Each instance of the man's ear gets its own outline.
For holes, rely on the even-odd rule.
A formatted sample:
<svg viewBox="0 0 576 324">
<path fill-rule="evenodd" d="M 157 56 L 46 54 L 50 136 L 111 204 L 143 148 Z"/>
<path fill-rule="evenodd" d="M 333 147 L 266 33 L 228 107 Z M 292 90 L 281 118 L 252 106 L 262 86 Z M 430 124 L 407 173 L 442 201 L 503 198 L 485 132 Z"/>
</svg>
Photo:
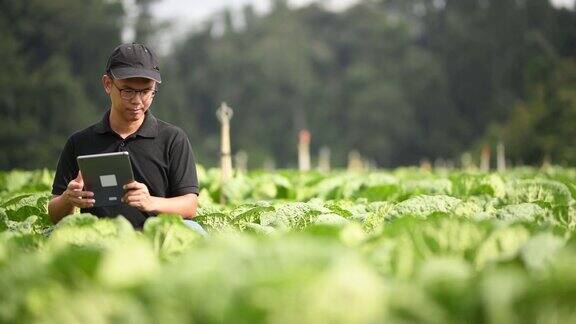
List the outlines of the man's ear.
<svg viewBox="0 0 576 324">
<path fill-rule="evenodd" d="M 104 89 L 107 94 L 110 94 L 112 85 L 111 83 L 112 81 L 110 77 L 106 74 L 105 73 L 102 77 L 102 84 Z"/>
</svg>

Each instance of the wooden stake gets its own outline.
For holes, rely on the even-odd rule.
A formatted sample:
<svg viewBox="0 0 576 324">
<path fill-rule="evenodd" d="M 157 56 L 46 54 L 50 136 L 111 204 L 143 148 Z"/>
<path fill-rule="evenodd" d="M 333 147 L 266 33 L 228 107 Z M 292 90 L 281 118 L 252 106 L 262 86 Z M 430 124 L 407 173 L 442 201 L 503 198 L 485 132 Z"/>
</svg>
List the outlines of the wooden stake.
<svg viewBox="0 0 576 324">
<path fill-rule="evenodd" d="M 299 166 L 299 171 L 309 171 L 311 166 L 310 159 L 310 149 L 309 145 L 310 145 L 311 136 L 309 131 L 304 129 L 299 132 L 298 156 Z"/>
<path fill-rule="evenodd" d="M 489 172 L 490 168 L 490 154 L 491 156 L 490 147 L 488 146 L 483 146 L 482 150 L 481 151 L 481 160 L 480 167 L 481 171 L 485 172 Z"/>
<path fill-rule="evenodd" d="M 441 169 L 446 169 L 447 167 L 447 161 L 442 158 L 436 158 L 433 163 L 433 168 L 438 170 Z"/>
<path fill-rule="evenodd" d="M 233 113 L 232 109 L 225 103 L 222 103 L 216 113 L 217 118 L 221 124 L 221 148 L 220 152 L 221 156 L 220 158 L 221 174 L 221 188 L 224 188 L 225 184 L 231 179 L 233 173 L 231 155 L 230 130 L 230 121 L 232 117 Z M 223 193 L 221 196 L 221 203 L 225 203 L 225 199 Z"/>
<path fill-rule="evenodd" d="M 247 166 L 248 162 L 248 154 L 243 150 L 239 150 L 234 156 L 234 164 L 238 173 L 246 173 L 248 168 Z"/>
<path fill-rule="evenodd" d="M 363 171 L 363 163 L 362 158 L 359 152 L 358 152 L 354 150 L 348 154 L 348 171 Z"/>
<path fill-rule="evenodd" d="M 373 171 L 377 169 L 377 165 L 374 159 L 364 158 L 362 159 L 363 163 L 363 170 L 369 171 Z"/>
<path fill-rule="evenodd" d="M 551 157 L 550 154 L 546 153 L 543 159 L 542 166 L 543 169 L 547 169 L 551 167 L 552 165 Z"/>
<path fill-rule="evenodd" d="M 420 160 L 420 169 L 424 171 L 432 171 L 432 164 L 431 164 L 429 159 L 427 158 L 423 158 L 425 159 Z"/>
<path fill-rule="evenodd" d="M 497 168 L 498 172 L 504 172 L 506 169 L 505 150 L 504 144 L 501 142 L 499 142 L 497 146 Z"/>
<path fill-rule="evenodd" d="M 329 172 L 331 168 L 330 162 L 331 154 L 330 148 L 329 148 L 325 146 L 320 149 L 318 163 L 318 170 L 322 172 Z"/>
<path fill-rule="evenodd" d="M 268 172 L 272 172 L 276 170 L 276 165 L 275 160 L 271 157 L 267 157 L 263 162 L 263 169 Z"/>
<path fill-rule="evenodd" d="M 461 168 L 468 171 L 472 170 L 476 170 L 477 168 L 475 164 L 472 156 L 473 155 L 468 152 L 466 152 L 462 154 L 460 160 Z"/>
</svg>

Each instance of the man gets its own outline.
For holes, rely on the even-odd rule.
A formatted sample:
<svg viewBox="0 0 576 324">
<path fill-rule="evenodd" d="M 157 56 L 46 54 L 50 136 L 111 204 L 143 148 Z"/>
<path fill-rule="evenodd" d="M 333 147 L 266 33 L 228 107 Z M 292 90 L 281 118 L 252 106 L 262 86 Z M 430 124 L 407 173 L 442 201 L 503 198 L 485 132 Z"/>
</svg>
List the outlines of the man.
<svg viewBox="0 0 576 324">
<path fill-rule="evenodd" d="M 52 192 L 53 196 L 48 207 L 50 217 L 55 223 L 65 216 L 74 213 L 76 208 L 99 217 L 114 217 L 122 214 L 137 228 L 141 228 L 148 217 L 163 213 L 179 214 L 186 218 L 191 218 L 195 215 L 197 206 L 198 184 L 194 158 L 190 143 L 185 133 L 179 128 L 154 117 L 149 110 L 157 90 L 157 85 L 162 82 L 157 59 L 152 51 L 142 44 L 123 44 L 115 48 L 108 60 L 105 73 L 102 77 L 102 83 L 105 91 L 110 97 L 111 107 L 104 115 L 101 121 L 72 135 L 68 140 L 61 154 L 58 164 Z M 83 191 L 84 184 L 76 159 L 80 155 L 115 152 L 129 151 L 135 179 L 135 181 L 124 186 L 125 192 L 121 205 L 94 208 L 93 192 Z M 191 220 L 186 223 L 198 231 L 203 232 L 202 228 Z"/>
</svg>

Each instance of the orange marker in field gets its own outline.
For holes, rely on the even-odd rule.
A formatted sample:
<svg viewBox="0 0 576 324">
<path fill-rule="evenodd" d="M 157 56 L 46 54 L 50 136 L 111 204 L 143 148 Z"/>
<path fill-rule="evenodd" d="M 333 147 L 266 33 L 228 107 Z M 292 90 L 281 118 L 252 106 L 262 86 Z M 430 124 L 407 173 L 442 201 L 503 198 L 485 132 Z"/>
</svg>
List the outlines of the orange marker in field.
<svg viewBox="0 0 576 324">
<path fill-rule="evenodd" d="M 298 156 L 299 164 L 299 171 L 309 171 L 311 166 L 310 159 L 310 146 L 311 136 L 309 131 L 304 129 L 299 132 Z"/>
</svg>

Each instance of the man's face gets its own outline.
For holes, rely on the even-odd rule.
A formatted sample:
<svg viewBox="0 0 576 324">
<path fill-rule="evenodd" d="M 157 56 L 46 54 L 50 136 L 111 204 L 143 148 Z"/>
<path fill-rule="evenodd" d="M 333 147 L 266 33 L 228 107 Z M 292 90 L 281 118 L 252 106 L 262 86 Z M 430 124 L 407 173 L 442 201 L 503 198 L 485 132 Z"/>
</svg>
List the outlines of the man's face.
<svg viewBox="0 0 576 324">
<path fill-rule="evenodd" d="M 113 79 L 107 75 L 103 75 L 103 84 L 106 91 L 110 95 L 112 106 L 112 110 L 125 121 L 130 122 L 137 121 L 144 118 L 146 112 L 152 103 L 154 94 L 153 92 L 156 88 L 156 81 L 145 78 L 131 78 L 119 80 Z"/>
</svg>

